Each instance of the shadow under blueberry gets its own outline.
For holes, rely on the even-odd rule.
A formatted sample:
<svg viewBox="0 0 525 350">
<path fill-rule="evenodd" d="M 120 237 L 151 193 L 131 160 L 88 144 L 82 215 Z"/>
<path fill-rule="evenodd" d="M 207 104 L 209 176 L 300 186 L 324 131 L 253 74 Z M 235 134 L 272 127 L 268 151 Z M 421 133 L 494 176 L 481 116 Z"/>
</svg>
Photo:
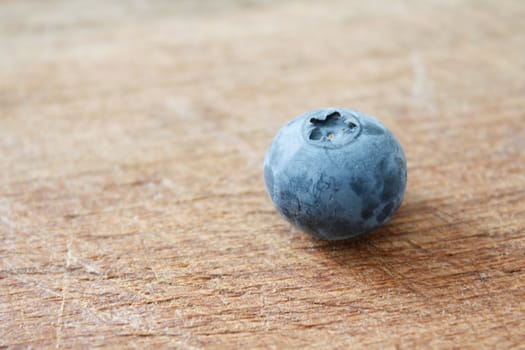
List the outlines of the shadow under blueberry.
<svg viewBox="0 0 525 350">
<path fill-rule="evenodd" d="M 330 267 L 334 272 L 343 275 L 366 275 L 369 282 L 418 295 L 423 298 L 429 298 L 440 293 L 439 286 L 432 281 L 438 276 L 447 275 L 451 276 L 472 273 L 471 282 L 478 281 L 481 273 L 478 269 L 486 270 L 487 266 L 474 267 L 463 262 L 460 254 L 454 250 L 454 244 L 446 242 L 462 238 L 462 232 L 460 228 L 464 226 L 459 218 L 455 218 L 440 210 L 439 205 L 432 204 L 432 201 L 416 195 L 407 195 L 405 201 L 391 221 L 381 228 L 362 236 L 350 240 L 336 241 L 325 241 L 310 237 L 307 244 L 318 262 Z M 371 281 L 369 276 L 376 276 Z"/>
</svg>

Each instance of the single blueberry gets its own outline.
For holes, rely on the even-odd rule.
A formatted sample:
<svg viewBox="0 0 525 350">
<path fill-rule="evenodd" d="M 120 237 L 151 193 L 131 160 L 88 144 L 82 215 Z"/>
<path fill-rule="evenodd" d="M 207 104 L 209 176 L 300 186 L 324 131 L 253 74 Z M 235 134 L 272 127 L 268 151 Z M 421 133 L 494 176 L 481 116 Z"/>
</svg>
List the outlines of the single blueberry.
<svg viewBox="0 0 525 350">
<path fill-rule="evenodd" d="M 348 239 L 371 231 L 388 222 L 403 200 L 407 177 L 405 156 L 399 143 L 391 132 L 377 120 L 360 112 L 343 108 L 323 108 L 306 113 L 294 119 L 279 131 L 267 152 L 264 163 L 264 176 L 267 190 L 273 203 L 281 214 L 294 225 L 318 238 L 330 240 Z"/>
</svg>

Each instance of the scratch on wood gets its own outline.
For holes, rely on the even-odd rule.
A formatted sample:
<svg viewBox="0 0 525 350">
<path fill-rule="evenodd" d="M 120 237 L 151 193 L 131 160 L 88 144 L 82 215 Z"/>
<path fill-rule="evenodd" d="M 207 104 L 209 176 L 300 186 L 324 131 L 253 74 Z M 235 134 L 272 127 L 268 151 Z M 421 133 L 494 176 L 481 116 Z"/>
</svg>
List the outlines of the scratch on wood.
<svg viewBox="0 0 525 350">
<path fill-rule="evenodd" d="M 71 235 L 67 243 L 67 247 L 65 259 L 65 266 L 63 274 L 62 287 L 61 295 L 62 297 L 59 309 L 56 330 L 56 341 L 55 348 L 60 348 L 62 339 L 62 335 L 64 312 L 67 296 L 69 285 L 69 270 L 72 257 L 72 240 Z"/>
<path fill-rule="evenodd" d="M 425 108 L 431 112 L 435 111 L 435 107 L 433 102 L 431 98 L 432 94 L 432 89 L 423 60 L 419 52 L 413 52 L 411 56 L 411 60 L 413 72 L 413 77 L 412 98 L 415 104 Z"/>
</svg>

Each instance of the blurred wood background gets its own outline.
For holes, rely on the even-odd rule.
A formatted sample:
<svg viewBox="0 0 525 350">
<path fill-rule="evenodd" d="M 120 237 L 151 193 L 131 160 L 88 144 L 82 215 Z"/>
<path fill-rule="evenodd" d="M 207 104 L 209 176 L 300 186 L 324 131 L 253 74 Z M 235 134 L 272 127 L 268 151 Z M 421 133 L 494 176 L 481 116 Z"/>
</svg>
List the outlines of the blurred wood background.
<svg viewBox="0 0 525 350">
<path fill-rule="evenodd" d="M 523 348 L 525 341 L 525 7 L 524 1 L 433 0 L 425 1 L 78 1 L 0 1 L 0 8 L 0 347 L 17 348 L 301 348 Z M 397 135 L 407 154 L 409 181 L 405 203 L 389 225 L 356 242 L 319 242 L 289 226 L 274 210 L 263 188 L 262 171 L 263 154 L 277 130 L 295 115 L 320 106 L 348 106 L 378 117 Z"/>
</svg>

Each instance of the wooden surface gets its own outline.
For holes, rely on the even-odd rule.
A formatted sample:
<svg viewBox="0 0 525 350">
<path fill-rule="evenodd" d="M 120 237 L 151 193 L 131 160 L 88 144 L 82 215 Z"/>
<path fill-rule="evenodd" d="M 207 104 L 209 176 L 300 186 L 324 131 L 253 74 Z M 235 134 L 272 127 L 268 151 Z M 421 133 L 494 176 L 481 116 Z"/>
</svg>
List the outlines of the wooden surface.
<svg viewBox="0 0 525 350">
<path fill-rule="evenodd" d="M 525 341 L 525 2 L 521 1 L 205 1 L 3 1 L 0 9 L 0 346 L 16 348 L 267 348 L 524 348 Z M 321 242 L 291 228 L 274 210 L 263 188 L 262 157 L 274 134 L 289 119 L 312 108 L 334 105 L 356 108 L 380 118 L 397 135 L 407 154 L 409 181 L 405 202 L 390 224 L 366 238 L 346 243 Z"/>
</svg>

